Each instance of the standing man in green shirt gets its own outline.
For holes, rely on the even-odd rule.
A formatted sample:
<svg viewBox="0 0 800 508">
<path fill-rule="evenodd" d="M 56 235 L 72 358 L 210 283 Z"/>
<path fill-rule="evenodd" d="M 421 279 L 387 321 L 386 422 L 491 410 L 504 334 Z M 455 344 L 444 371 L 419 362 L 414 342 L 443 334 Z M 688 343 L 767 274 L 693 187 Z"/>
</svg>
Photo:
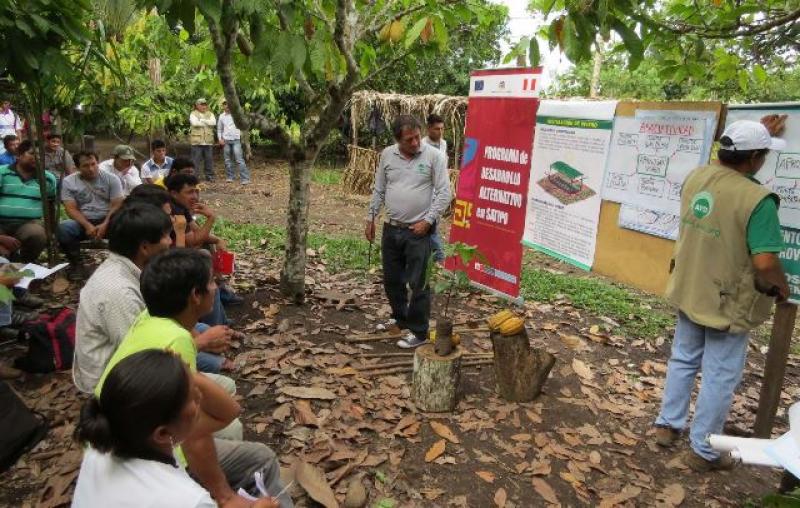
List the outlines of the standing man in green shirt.
<svg viewBox="0 0 800 508">
<path fill-rule="evenodd" d="M 671 264 L 666 296 L 679 312 L 660 413 L 656 421 L 656 442 L 663 447 L 673 445 L 685 427 L 696 374 L 702 370 L 703 375 L 690 432 L 691 449 L 683 462 L 697 472 L 732 468 L 732 457 L 715 452 L 707 442 L 707 435 L 721 433 L 730 407 L 734 391 L 741 379 L 746 356 L 749 332 L 769 317 L 774 300 L 785 301 L 789 296 L 789 289 L 778 255 L 784 246 L 778 216 L 779 198 L 756 181 L 753 175 L 763 166 L 769 150 L 785 148 L 784 140 L 773 138 L 765 125 L 751 121 L 738 121 L 730 124 L 721 137 L 717 163 L 698 168 L 688 175 L 682 187 L 680 229 Z M 765 124 L 775 127 L 773 134 L 779 134 L 781 124 L 765 117 Z"/>
</svg>

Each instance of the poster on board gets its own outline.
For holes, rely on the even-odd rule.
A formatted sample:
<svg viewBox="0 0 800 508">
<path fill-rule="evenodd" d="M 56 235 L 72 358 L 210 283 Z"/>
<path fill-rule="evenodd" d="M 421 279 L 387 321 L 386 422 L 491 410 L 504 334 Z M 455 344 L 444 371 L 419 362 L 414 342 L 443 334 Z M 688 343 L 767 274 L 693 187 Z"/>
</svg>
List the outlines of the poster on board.
<svg viewBox="0 0 800 508">
<path fill-rule="evenodd" d="M 699 119 L 685 119 L 620 117 L 615 119 L 605 179 L 602 194 L 603 199 L 629 205 L 678 215 L 680 211 L 680 192 L 686 175 L 701 164 L 706 140 L 706 121 Z"/>
<path fill-rule="evenodd" d="M 617 101 L 582 102 L 542 101 L 537 116 L 523 244 L 587 270 L 591 269 L 594 258 L 601 203 L 600 193 Z"/>
<path fill-rule="evenodd" d="M 457 188 L 449 242 L 460 242 L 477 247 L 484 259 L 474 261 L 465 267 L 457 259 L 448 259 L 445 266 L 450 269 L 464 269 L 472 282 L 493 292 L 515 299 L 519 297 L 520 276 L 522 260 L 522 236 L 524 228 L 531 154 L 541 75 L 541 69 L 498 69 L 476 71 L 471 74 L 464 147 Z"/>
<path fill-rule="evenodd" d="M 679 215 L 653 209 L 649 207 L 641 207 L 623 203 L 620 207 L 618 223 L 620 227 L 671 240 L 677 240 L 680 219 Z M 659 110 L 637 109 L 634 118 L 645 119 L 699 120 L 705 121 L 704 144 L 701 153 L 701 164 L 709 162 L 718 122 L 717 117 L 719 112 L 706 110 Z"/>
<path fill-rule="evenodd" d="M 728 109 L 726 125 L 738 120 L 751 120 L 758 121 L 767 114 L 788 114 L 785 131 L 781 137 L 788 143 L 784 151 L 770 151 L 763 167 L 755 176 L 760 182 L 778 195 L 781 200 L 779 211 L 779 216 L 784 236 L 785 249 L 780 255 L 788 279 L 791 292 L 791 302 L 800 303 L 800 103 L 784 103 L 780 104 L 759 104 L 743 106 L 731 105 Z"/>
</svg>

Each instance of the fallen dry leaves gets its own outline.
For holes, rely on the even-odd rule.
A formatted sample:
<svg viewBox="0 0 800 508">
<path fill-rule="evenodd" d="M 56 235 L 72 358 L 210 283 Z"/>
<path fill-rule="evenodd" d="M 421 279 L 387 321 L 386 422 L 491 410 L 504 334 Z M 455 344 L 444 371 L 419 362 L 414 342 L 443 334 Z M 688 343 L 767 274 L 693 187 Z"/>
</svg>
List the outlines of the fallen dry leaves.
<svg viewBox="0 0 800 508">
<path fill-rule="evenodd" d="M 544 479 L 537 477 L 533 477 L 532 482 L 533 488 L 540 497 L 549 503 L 554 504 L 560 504 L 560 503 L 556 494 L 552 487 Z"/>
<path fill-rule="evenodd" d="M 443 424 L 435 421 L 429 421 L 430 425 L 434 432 L 439 436 L 443 438 L 452 443 L 456 444 L 460 443 L 459 438 L 454 434 L 450 428 Z"/>
<path fill-rule="evenodd" d="M 494 482 L 495 478 L 494 474 L 488 471 L 476 471 L 475 474 L 480 478 L 486 482 L 490 484 Z"/>
<path fill-rule="evenodd" d="M 438 458 L 445 452 L 446 446 L 446 442 L 443 438 L 434 443 L 428 450 L 425 455 L 425 462 L 431 462 Z"/>
</svg>

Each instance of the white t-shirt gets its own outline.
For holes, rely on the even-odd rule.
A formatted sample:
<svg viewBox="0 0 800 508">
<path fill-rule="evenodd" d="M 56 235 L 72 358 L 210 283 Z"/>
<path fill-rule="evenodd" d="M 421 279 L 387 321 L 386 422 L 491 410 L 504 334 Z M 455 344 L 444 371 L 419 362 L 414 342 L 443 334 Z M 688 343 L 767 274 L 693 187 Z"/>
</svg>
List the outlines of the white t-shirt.
<svg viewBox="0 0 800 508">
<path fill-rule="evenodd" d="M 160 508 L 164 507 L 177 508 L 214 508 L 218 506 L 207 491 L 194 481 L 183 468 L 173 466 L 152 460 L 132 459 L 120 459 L 110 454 L 103 454 L 89 447 L 85 451 L 72 502 L 72 508 Z"/>
<path fill-rule="evenodd" d="M 128 172 L 123 175 L 114 168 L 114 158 L 103 161 L 99 165 L 99 169 L 108 173 L 116 175 L 120 180 L 122 185 L 123 195 L 126 196 L 137 186 L 142 184 L 142 181 L 140 177 L 138 168 L 134 165 L 129 168 Z"/>
<path fill-rule="evenodd" d="M 422 142 L 434 147 L 438 149 L 447 155 L 447 143 L 444 138 L 440 138 L 439 142 L 434 143 L 429 137 L 425 136 L 422 141 Z"/>
<path fill-rule="evenodd" d="M 22 130 L 22 125 L 20 119 L 13 110 L 10 109 L 5 113 L 0 112 L 0 139 L 7 135 L 17 135 L 17 130 Z"/>
</svg>

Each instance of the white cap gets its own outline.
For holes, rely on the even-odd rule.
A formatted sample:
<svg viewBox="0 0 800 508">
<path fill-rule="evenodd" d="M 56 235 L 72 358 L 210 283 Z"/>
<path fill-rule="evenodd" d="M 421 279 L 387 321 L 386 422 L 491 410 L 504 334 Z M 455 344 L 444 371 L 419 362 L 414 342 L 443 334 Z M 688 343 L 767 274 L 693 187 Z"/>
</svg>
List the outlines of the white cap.
<svg viewBox="0 0 800 508">
<path fill-rule="evenodd" d="M 743 151 L 769 149 L 774 150 L 782 150 L 786 148 L 786 140 L 771 137 L 769 132 L 765 126 L 759 122 L 747 120 L 740 120 L 729 124 L 723 133 L 722 137 L 727 137 L 731 139 L 732 145 L 721 144 L 723 149 L 737 151 Z"/>
</svg>

